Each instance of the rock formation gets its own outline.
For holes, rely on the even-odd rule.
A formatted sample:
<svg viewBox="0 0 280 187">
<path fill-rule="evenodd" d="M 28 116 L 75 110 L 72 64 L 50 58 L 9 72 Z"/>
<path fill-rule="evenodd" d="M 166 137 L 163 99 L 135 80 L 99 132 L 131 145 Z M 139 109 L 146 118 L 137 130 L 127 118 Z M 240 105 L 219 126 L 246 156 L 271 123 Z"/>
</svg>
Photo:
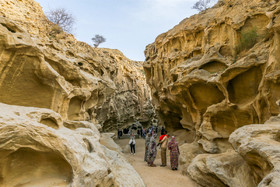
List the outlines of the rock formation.
<svg viewBox="0 0 280 187">
<path fill-rule="evenodd" d="M 55 30 L 58 28 L 46 19 L 39 4 L 31 0 L 15 1 L 17 0 L 5 0 L 0 2 L 0 31 L 0 51 L 1 55 L 0 78 L 0 102 L 15 105 L 48 108 L 60 114 L 63 119 L 76 120 L 89 120 L 95 123 L 99 123 L 103 126 L 103 130 L 107 131 L 121 127 L 137 120 L 141 122 L 148 122 L 153 113 L 153 109 L 150 100 L 150 95 L 149 90 L 146 84 L 142 63 L 129 60 L 119 50 L 103 49 L 93 48 L 85 43 L 76 41 L 73 35 Z"/>
<path fill-rule="evenodd" d="M 15 106 L 12 105 L 0 104 L 0 161 L 0 186 L 76 186 L 139 186 L 145 186 L 139 175 L 120 153 L 110 150 L 99 143 L 100 134 L 96 126 L 91 123 L 84 121 L 64 121 L 60 115 L 52 110 L 39 108 Z"/>
<path fill-rule="evenodd" d="M 142 179 L 122 155 L 118 146 L 114 144 L 110 136 L 105 134 L 101 136 L 99 131 L 110 131 L 128 125 L 136 120 L 146 124 L 154 114 L 153 108 L 150 101 L 150 92 L 145 79 L 142 62 L 136 62 L 128 59 L 118 50 L 92 48 L 87 44 L 76 40 L 73 35 L 65 33 L 46 19 L 39 4 L 32 0 L 0 0 L 0 143 L 0 186 L 89 186 L 144 186 Z"/>
<path fill-rule="evenodd" d="M 153 103 L 162 123 L 170 131 L 185 130 L 187 134 L 195 136 L 194 141 L 199 143 L 203 150 L 199 146 L 185 145 L 183 149 L 191 148 L 191 154 L 184 154 L 186 158 L 180 158 L 187 173 L 202 186 L 252 186 L 276 186 L 280 184 L 277 180 L 277 165 L 274 161 L 278 154 L 277 149 L 273 152 L 274 147 L 267 147 L 267 151 L 262 150 L 261 146 L 267 145 L 262 140 L 274 142 L 273 137 L 277 130 L 276 125 L 267 127 L 259 125 L 239 128 L 251 124 L 262 124 L 271 117 L 279 115 L 279 109 L 276 103 L 280 98 L 280 52 L 279 48 L 280 28 L 280 2 L 276 0 L 265 1 L 259 0 L 221 0 L 212 8 L 184 20 L 172 29 L 156 38 L 155 42 L 147 46 L 145 53 L 146 57 L 144 68 L 148 83 L 151 88 Z M 256 142 L 250 144 L 251 140 Z"/>
</svg>

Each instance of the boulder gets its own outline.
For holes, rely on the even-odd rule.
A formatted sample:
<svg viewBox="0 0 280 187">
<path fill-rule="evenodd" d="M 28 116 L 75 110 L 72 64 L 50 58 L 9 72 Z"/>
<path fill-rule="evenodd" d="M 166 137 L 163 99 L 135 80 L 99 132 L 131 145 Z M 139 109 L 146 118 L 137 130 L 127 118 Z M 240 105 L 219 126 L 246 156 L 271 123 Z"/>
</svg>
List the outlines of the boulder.
<svg viewBox="0 0 280 187">
<path fill-rule="evenodd" d="M 7 105 L 0 103 L 0 161 L 0 186 L 19 186 L 23 185 L 32 186 L 71 186 L 75 187 L 82 186 L 145 186 L 141 178 L 133 168 L 126 160 L 126 159 L 117 152 L 110 150 L 99 143 L 100 137 L 100 133 L 94 124 L 84 121 L 76 122 L 81 124 L 70 129 L 64 126 L 64 122 L 60 114 L 48 109 Z"/>
</svg>

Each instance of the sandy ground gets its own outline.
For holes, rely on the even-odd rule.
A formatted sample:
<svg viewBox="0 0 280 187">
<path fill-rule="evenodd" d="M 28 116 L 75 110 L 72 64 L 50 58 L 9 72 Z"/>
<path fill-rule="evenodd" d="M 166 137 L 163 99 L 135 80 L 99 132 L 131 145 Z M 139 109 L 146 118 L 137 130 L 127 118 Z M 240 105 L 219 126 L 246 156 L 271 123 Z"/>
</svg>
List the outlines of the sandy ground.
<svg viewBox="0 0 280 187">
<path fill-rule="evenodd" d="M 144 163 L 144 139 L 136 139 L 136 153 L 135 155 L 131 155 L 129 151 L 128 139 L 123 139 L 119 140 L 115 140 L 115 141 L 124 151 L 125 156 L 142 178 L 147 187 L 184 187 L 197 187 L 197 185 L 187 176 L 182 175 L 180 171 L 181 170 L 175 171 L 171 170 L 170 165 L 169 158 L 169 154 L 167 154 L 167 167 L 160 167 L 161 163 L 160 156 L 160 150 L 158 150 L 157 158 L 156 159 L 154 163 L 158 166 L 156 167 L 148 167 L 146 163 L 145 161 Z"/>
</svg>

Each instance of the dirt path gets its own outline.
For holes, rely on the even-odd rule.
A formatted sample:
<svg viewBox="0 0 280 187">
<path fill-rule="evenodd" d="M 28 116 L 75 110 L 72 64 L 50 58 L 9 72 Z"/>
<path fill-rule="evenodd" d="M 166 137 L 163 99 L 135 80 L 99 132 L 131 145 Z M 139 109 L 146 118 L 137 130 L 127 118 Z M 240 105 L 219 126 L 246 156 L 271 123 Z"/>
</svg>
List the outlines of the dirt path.
<svg viewBox="0 0 280 187">
<path fill-rule="evenodd" d="M 195 183 L 188 177 L 181 174 L 179 170 L 178 171 L 174 171 L 170 169 L 169 156 L 167 156 L 168 164 L 167 162 L 167 167 L 160 167 L 161 162 L 160 157 L 160 151 L 158 151 L 157 159 L 155 161 L 155 165 L 156 163 L 157 167 L 148 167 L 146 163 L 145 161 L 144 163 L 144 139 L 136 139 L 136 153 L 135 155 L 131 155 L 129 151 L 128 139 L 123 139 L 119 140 L 115 140 L 115 141 L 119 146 L 123 148 L 125 155 L 125 156 L 142 178 L 147 187 L 184 187 L 196 187 Z"/>
</svg>

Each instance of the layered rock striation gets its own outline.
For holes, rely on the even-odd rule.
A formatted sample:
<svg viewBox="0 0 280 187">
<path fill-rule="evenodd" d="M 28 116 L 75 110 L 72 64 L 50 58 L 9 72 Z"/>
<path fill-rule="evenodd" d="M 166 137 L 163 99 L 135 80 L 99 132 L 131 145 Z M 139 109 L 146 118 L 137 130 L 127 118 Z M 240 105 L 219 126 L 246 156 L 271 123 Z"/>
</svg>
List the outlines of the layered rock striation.
<svg viewBox="0 0 280 187">
<path fill-rule="evenodd" d="M 263 1 L 259 0 L 247 1 L 224 0 L 218 2 L 214 7 L 184 20 L 172 29 L 158 36 L 153 44 L 148 45 L 145 52 L 146 58 L 144 65 L 147 82 L 150 86 L 154 105 L 162 124 L 171 131 L 184 130 L 195 137 L 192 144 L 183 146 L 190 149 L 191 154 L 184 154 L 186 158 L 181 158 L 182 163 L 186 164 L 184 168 L 197 182 L 204 186 L 254 186 L 263 184 L 264 177 L 274 169 L 273 164 L 269 162 L 258 169 L 261 159 L 250 162 L 246 158 L 245 154 L 238 152 L 240 144 L 234 145 L 235 137 L 229 142 L 229 137 L 237 129 L 241 133 L 240 127 L 251 124 L 262 124 L 271 117 L 279 115 L 279 108 L 276 103 L 280 98 L 280 89 L 279 32 L 280 16 L 279 1 Z M 255 151 L 250 156 L 254 157 Z M 274 131 L 272 125 L 270 130 Z M 269 154 L 273 155 L 272 150 Z M 270 134 L 269 130 L 265 132 Z M 195 145 L 199 143 L 200 147 Z M 262 169 L 266 171 L 257 171 Z"/>
<path fill-rule="evenodd" d="M 39 4 L 32 0 L 1 0 L 0 5 L 0 145 L 0 186 L 89 186 L 145 186 L 141 178 L 133 168 L 120 153 L 120 149 L 109 136 L 102 136 L 99 131 L 109 131 L 126 126 L 135 121 L 147 123 L 154 114 L 153 108 L 150 101 L 150 92 L 145 79 L 142 63 L 130 60 L 117 50 L 93 48 L 87 44 L 76 40 L 73 35 L 65 33 L 52 23 L 47 20 Z"/>
<path fill-rule="evenodd" d="M 0 102 L 15 105 L 48 108 L 60 114 L 64 119 L 71 120 L 86 120 L 101 124 L 104 131 L 109 131 L 126 125 L 137 120 L 141 122 L 148 122 L 153 113 L 153 109 L 150 100 L 150 93 L 146 83 L 142 67 L 142 63 L 130 60 L 117 50 L 93 48 L 87 44 L 76 40 L 73 35 L 65 33 L 59 29 L 45 17 L 39 4 L 31 0 L 18 1 L 12 0 L 5 0 L 0 2 L 0 31 L 0 55 L 1 53 L 0 76 Z"/>
</svg>

